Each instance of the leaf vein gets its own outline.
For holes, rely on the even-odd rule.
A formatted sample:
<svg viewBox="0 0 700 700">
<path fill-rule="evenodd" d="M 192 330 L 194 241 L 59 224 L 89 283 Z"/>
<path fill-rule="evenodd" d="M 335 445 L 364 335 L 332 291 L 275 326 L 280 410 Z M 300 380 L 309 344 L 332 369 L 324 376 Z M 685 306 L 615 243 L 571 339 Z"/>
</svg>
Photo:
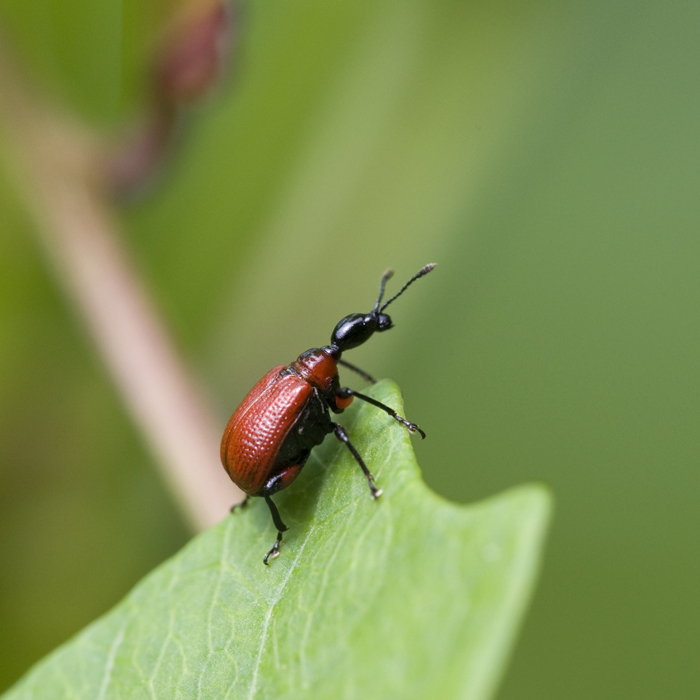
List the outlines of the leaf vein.
<svg viewBox="0 0 700 700">
<path fill-rule="evenodd" d="M 312 525 L 309 529 L 304 540 L 301 544 L 299 551 L 294 561 L 288 570 L 287 574 L 281 584 L 275 598 L 269 606 L 263 625 L 262 634 L 257 656 L 254 667 L 250 692 L 248 698 L 250 700 L 254 698 L 257 687 L 258 675 L 260 665 L 274 607 L 280 599 L 285 588 L 302 555 L 307 543 L 308 543 L 315 528 Z"/>
</svg>

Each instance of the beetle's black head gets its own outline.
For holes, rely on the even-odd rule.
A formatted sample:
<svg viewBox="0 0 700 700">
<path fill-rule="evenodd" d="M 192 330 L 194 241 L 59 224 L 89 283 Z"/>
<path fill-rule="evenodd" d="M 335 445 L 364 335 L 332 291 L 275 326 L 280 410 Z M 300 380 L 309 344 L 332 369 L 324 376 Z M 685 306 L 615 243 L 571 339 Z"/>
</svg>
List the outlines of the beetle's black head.
<svg viewBox="0 0 700 700">
<path fill-rule="evenodd" d="M 387 314 L 371 312 L 367 314 L 351 314 L 343 318 L 336 326 L 331 337 L 331 344 L 337 346 L 341 352 L 357 347 L 367 341 L 374 332 L 389 330 L 393 325 L 391 319 Z"/>
<path fill-rule="evenodd" d="M 383 276 L 380 283 L 380 292 L 374 308 L 371 312 L 365 314 L 357 313 L 346 316 L 336 326 L 331 337 L 331 347 L 338 348 L 338 355 L 347 350 L 355 348 L 364 343 L 376 332 L 386 331 L 393 327 L 393 323 L 389 315 L 382 313 L 384 309 L 406 290 L 411 283 L 428 273 L 435 267 L 434 262 L 421 269 L 415 276 L 411 278 L 397 294 L 382 305 L 386 282 L 393 276 L 393 271 L 388 270 Z"/>
</svg>

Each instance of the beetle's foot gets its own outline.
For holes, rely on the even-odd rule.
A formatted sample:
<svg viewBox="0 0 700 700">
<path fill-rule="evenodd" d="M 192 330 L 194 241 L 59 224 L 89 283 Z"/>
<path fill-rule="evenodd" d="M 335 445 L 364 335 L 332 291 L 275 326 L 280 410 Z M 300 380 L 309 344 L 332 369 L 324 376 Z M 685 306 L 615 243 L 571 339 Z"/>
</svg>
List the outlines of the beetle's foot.
<svg viewBox="0 0 700 700">
<path fill-rule="evenodd" d="M 383 491 L 382 489 L 377 489 L 374 483 L 374 477 L 370 474 L 368 477 L 369 485 L 371 493 L 372 498 L 375 500 L 379 498 L 382 495 Z"/>
<path fill-rule="evenodd" d="M 268 559 L 272 559 L 276 558 L 279 554 L 279 543 L 276 542 L 269 552 L 264 557 L 263 561 L 265 565 L 269 565 Z"/>
<path fill-rule="evenodd" d="M 275 545 L 265 556 L 263 560 L 263 562 L 266 566 L 270 566 L 269 565 L 268 559 L 272 558 L 272 559 L 276 558 L 279 554 L 279 548 Z"/>
<path fill-rule="evenodd" d="M 263 562 L 265 565 L 269 565 L 268 560 L 276 558 L 280 552 L 280 546 L 282 539 L 282 532 L 278 532 L 277 540 L 273 546 L 268 553 L 264 556 Z"/>
<path fill-rule="evenodd" d="M 403 424 L 412 434 L 419 433 L 421 437 L 421 439 L 425 439 L 426 435 L 422 429 L 417 425 L 407 420 L 397 416 L 397 420 Z"/>
<path fill-rule="evenodd" d="M 233 514 L 235 511 L 244 509 L 249 503 L 252 496 L 246 495 L 245 499 L 239 503 L 233 505 L 230 509 L 230 513 Z"/>
</svg>

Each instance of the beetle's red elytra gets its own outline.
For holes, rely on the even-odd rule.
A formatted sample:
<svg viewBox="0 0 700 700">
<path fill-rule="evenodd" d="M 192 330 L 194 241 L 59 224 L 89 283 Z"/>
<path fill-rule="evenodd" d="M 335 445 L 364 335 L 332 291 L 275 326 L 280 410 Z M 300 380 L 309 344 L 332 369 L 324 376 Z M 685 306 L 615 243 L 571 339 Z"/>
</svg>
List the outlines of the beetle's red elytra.
<svg viewBox="0 0 700 700">
<path fill-rule="evenodd" d="M 382 304 L 386 284 L 393 274 L 390 269 L 382 276 L 379 296 L 372 311 L 365 314 L 352 314 L 341 319 L 332 333 L 330 345 L 307 350 L 288 366 L 280 365 L 269 371 L 251 390 L 230 418 L 221 442 L 221 460 L 232 481 L 247 494 L 242 508 L 252 496 L 265 498 L 278 532 L 276 541 L 263 560 L 266 565 L 279 554 L 283 533 L 287 529 L 271 496 L 290 485 L 300 473 L 313 448 L 321 443 L 329 433 L 334 433 L 348 448 L 367 478 L 371 495 L 375 500 L 382 494 L 362 458 L 350 441 L 344 427 L 331 420 L 330 411 L 339 415 L 356 397 L 384 411 L 412 433 L 418 432 L 423 439 L 426 435 L 419 427 L 398 415 L 393 409 L 370 397 L 340 385 L 338 371 L 339 364 L 357 373 L 369 382 L 376 382 L 370 375 L 342 359 L 342 353 L 364 343 L 376 332 L 381 332 L 394 327 L 391 318 L 382 311 L 415 281 L 430 272 L 436 265 L 432 263 L 425 266 L 404 285 L 394 297 Z"/>
</svg>

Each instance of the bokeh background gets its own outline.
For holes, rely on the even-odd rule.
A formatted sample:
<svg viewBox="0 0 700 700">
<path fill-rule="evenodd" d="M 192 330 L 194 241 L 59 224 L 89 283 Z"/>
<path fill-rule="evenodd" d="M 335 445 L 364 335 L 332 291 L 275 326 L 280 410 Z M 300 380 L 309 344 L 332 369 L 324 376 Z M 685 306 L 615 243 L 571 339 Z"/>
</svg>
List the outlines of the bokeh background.
<svg viewBox="0 0 700 700">
<path fill-rule="evenodd" d="M 155 186 L 121 210 L 128 244 L 183 354 L 214 397 L 222 426 L 249 387 L 270 367 L 326 341 L 339 317 L 371 306 L 380 272 L 392 265 L 399 281 L 432 260 L 440 266 L 392 308 L 396 328 L 353 353 L 352 362 L 402 385 L 408 414 L 430 434 L 416 449 L 427 482 L 440 493 L 465 503 L 532 479 L 551 484 L 557 504 L 542 577 L 498 700 L 556 698 L 689 698 L 700 694 L 700 571 L 698 563 L 700 471 L 700 3 L 688 1 L 346 0 L 247 0 L 235 14 L 238 40 L 227 78 L 180 123 L 180 143 Z M 182 545 L 191 535 L 159 479 L 139 432 L 125 411 L 85 330 L 51 276 L 5 161 L 0 178 L 0 688 L 6 687 L 35 661 L 119 600 L 139 578 Z M 1 0 L 2 35 L 42 89 L 94 127 L 113 131 L 137 116 L 145 103 L 144 58 L 173 1 Z"/>
</svg>

